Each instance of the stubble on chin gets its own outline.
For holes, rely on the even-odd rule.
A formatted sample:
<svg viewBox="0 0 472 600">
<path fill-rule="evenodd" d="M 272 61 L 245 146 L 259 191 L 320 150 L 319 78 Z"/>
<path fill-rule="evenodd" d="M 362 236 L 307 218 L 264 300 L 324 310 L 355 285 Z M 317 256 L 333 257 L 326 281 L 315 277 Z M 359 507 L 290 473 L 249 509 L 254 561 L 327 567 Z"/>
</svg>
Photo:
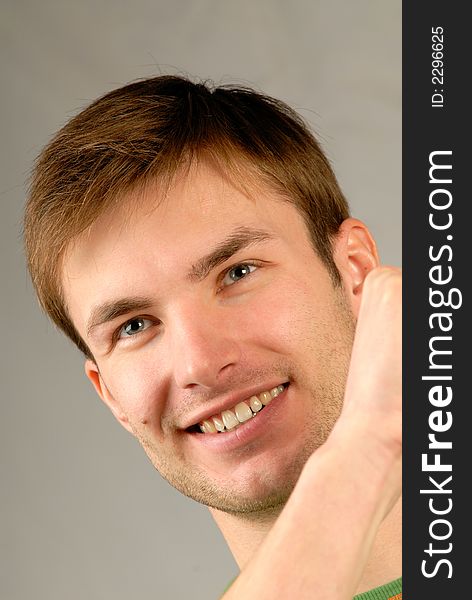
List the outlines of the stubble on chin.
<svg viewBox="0 0 472 600">
<path fill-rule="evenodd" d="M 281 510 L 288 499 L 310 455 L 325 442 L 341 411 L 343 386 L 335 386 L 329 389 L 318 390 L 313 393 L 312 403 L 313 411 L 308 417 L 303 438 L 298 445 L 299 449 L 291 461 L 285 465 L 283 471 L 278 470 L 274 473 L 262 471 L 251 478 L 251 490 L 245 489 L 243 485 L 232 482 L 229 476 L 227 484 L 216 483 L 207 473 L 194 465 L 186 463 L 176 458 L 177 453 L 162 449 L 154 442 L 146 431 L 134 429 L 135 434 L 154 467 L 170 485 L 186 496 L 200 503 L 223 512 L 237 515 L 248 520 L 261 518 L 265 514 L 272 514 Z M 324 406 L 323 411 L 318 411 L 319 405 Z"/>
</svg>

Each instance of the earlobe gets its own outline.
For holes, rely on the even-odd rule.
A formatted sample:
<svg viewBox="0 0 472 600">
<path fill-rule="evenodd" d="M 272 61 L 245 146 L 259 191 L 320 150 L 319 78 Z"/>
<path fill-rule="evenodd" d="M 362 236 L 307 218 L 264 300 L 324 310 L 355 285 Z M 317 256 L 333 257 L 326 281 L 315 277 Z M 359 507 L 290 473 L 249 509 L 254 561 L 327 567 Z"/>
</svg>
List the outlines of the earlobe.
<svg viewBox="0 0 472 600">
<path fill-rule="evenodd" d="M 364 280 L 369 272 L 379 265 L 379 258 L 375 242 L 367 227 L 360 220 L 349 218 L 342 223 L 337 237 L 335 241 L 334 258 L 342 277 L 345 289 L 350 299 L 354 311 L 357 316 L 362 294 Z"/>
<path fill-rule="evenodd" d="M 97 365 L 92 360 L 87 359 L 84 366 L 86 375 L 91 382 L 102 401 L 106 404 L 120 424 L 128 431 L 134 435 L 129 423 L 127 416 L 124 414 L 119 405 L 108 389 L 101 376 Z"/>
</svg>

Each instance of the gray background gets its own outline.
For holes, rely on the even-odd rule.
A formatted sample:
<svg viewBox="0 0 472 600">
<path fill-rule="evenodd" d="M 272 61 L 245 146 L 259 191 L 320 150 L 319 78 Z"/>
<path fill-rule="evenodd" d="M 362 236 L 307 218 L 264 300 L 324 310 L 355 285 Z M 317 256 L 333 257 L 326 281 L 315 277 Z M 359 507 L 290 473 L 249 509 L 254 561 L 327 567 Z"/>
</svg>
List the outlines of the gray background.
<svg viewBox="0 0 472 600">
<path fill-rule="evenodd" d="M 241 82 L 283 99 L 301 112 L 319 134 L 352 207 L 353 214 L 368 223 L 377 239 L 384 263 L 400 264 L 401 5 L 399 0 L 248 1 L 184 0 L 170 1 L 2 0 L 0 5 L 1 123 L 1 320 L 1 450 L 0 597 L 6 600 L 34 598 L 38 600 L 160 598 L 216 599 L 237 569 L 207 510 L 178 495 L 154 471 L 135 441 L 121 429 L 97 398 L 83 375 L 81 357 L 38 311 L 24 266 L 20 234 L 25 182 L 35 156 L 56 129 L 95 97 L 130 80 L 159 73 L 185 73 L 226 83 Z"/>
</svg>

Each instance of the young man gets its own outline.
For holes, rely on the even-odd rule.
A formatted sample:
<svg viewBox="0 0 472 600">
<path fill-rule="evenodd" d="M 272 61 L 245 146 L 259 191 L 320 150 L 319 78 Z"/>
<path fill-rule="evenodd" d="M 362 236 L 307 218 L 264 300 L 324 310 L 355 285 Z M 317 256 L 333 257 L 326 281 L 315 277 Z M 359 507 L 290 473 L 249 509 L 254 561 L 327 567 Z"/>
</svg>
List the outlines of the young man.
<svg viewBox="0 0 472 600">
<path fill-rule="evenodd" d="M 398 594 L 401 555 L 399 485 L 401 437 L 400 424 L 400 275 L 393 269 L 379 268 L 375 244 L 365 225 L 349 217 L 347 205 L 325 156 L 298 116 L 282 103 L 247 89 L 213 88 L 176 77 L 159 77 L 128 85 L 101 98 L 67 124 L 42 153 L 36 166 L 25 221 L 26 246 L 31 274 L 44 309 L 86 355 L 86 374 L 120 423 L 138 439 L 158 471 L 179 491 L 209 507 L 243 572 L 228 593 L 228 598 L 345 598 L 387 584 L 366 597 L 387 599 Z"/>
</svg>

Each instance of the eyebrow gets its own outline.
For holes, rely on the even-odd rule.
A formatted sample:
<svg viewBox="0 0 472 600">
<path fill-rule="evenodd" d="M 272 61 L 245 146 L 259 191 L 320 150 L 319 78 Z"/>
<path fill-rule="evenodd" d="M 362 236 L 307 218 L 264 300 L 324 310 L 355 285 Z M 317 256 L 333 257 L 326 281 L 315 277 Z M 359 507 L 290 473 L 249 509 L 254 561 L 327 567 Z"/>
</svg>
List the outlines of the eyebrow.
<svg viewBox="0 0 472 600">
<path fill-rule="evenodd" d="M 223 240 L 209 253 L 192 265 L 188 274 L 188 278 L 192 281 L 201 281 L 216 267 L 224 262 L 240 251 L 252 245 L 273 239 L 273 235 L 266 231 L 258 229 L 246 227 L 237 227 L 229 236 Z"/>
<path fill-rule="evenodd" d="M 239 251 L 248 247 L 274 238 L 273 234 L 263 230 L 246 227 L 239 227 L 234 230 L 210 252 L 192 265 L 187 275 L 188 279 L 193 282 L 202 281 L 213 269 L 227 260 Z M 156 302 L 150 297 L 127 297 L 117 300 L 107 301 L 94 307 L 87 322 L 86 332 L 89 338 L 94 329 L 125 314 L 148 309 Z"/>
<path fill-rule="evenodd" d="M 90 336 L 95 328 L 118 317 L 135 311 L 139 311 L 147 309 L 152 306 L 153 302 L 151 298 L 132 297 L 116 300 L 108 301 L 94 307 L 87 322 L 87 336 Z"/>
</svg>

